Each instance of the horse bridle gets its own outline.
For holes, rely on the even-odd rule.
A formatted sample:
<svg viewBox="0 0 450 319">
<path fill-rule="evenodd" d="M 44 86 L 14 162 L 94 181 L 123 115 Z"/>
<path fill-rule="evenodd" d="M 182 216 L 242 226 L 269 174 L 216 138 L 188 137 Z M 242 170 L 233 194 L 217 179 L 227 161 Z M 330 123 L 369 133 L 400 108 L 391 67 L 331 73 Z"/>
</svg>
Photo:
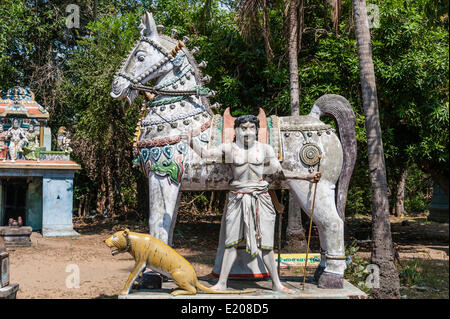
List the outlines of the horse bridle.
<svg viewBox="0 0 450 319">
<path fill-rule="evenodd" d="M 197 86 L 190 90 L 181 90 L 175 91 L 158 88 L 154 86 L 148 86 L 142 83 L 143 80 L 168 62 L 173 62 L 176 58 L 176 56 L 181 49 L 186 46 L 180 39 L 171 51 L 169 51 L 161 45 L 149 37 L 141 36 L 138 40 L 136 44 L 130 51 L 128 55 L 124 60 L 122 64 L 121 69 L 116 75 L 126 79 L 132 83 L 130 88 L 142 92 L 146 99 L 147 103 L 151 103 L 150 100 L 154 100 L 159 95 L 182 97 L 196 95 L 197 97 L 215 95 L 215 92 L 203 87 Z M 164 56 L 161 60 L 156 63 L 145 72 L 137 77 L 131 77 L 123 71 L 128 61 L 136 46 L 139 42 L 146 42 L 161 52 Z M 164 141 L 164 144 L 170 144 L 179 142 L 181 139 L 181 134 L 176 141 Z M 210 120 L 207 125 L 203 125 L 201 131 L 205 130 L 210 124 Z M 155 112 L 159 117 L 168 122 L 163 116 Z M 135 141 L 135 147 L 139 146 L 137 141 Z M 185 132 L 193 136 L 192 132 Z M 161 139 L 162 142 L 165 139 Z"/>
</svg>

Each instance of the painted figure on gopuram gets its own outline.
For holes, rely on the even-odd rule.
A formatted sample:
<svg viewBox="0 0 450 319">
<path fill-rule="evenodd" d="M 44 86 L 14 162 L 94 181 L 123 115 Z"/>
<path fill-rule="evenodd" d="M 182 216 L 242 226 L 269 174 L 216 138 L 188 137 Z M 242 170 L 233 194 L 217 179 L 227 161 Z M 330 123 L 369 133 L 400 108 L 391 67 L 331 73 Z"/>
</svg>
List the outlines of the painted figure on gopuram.
<svg viewBox="0 0 450 319">
<path fill-rule="evenodd" d="M 4 128 L 2 123 L 0 123 L 0 160 L 5 161 L 7 156 L 8 151 L 8 147 L 6 143 L 6 131 L 4 131 Z"/>
<path fill-rule="evenodd" d="M 11 161 L 16 161 L 23 152 L 23 148 L 24 144 L 28 142 L 26 138 L 25 131 L 21 128 L 18 120 L 14 118 L 12 125 L 8 130 L 6 136 L 6 140 L 9 141 L 9 146 L 8 148 Z"/>
<path fill-rule="evenodd" d="M 28 142 L 28 145 L 23 147 L 25 151 L 25 159 L 28 160 L 35 160 L 39 161 L 40 146 L 39 139 L 39 135 L 40 137 L 39 131 L 35 130 L 34 126 L 31 122 L 25 135 Z"/>
</svg>

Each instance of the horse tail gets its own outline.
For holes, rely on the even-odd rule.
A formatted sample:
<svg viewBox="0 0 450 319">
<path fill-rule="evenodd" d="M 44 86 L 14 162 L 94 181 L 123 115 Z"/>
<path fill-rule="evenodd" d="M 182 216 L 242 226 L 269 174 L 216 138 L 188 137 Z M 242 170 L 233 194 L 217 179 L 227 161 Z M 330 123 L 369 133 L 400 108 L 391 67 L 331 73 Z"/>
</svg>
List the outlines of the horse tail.
<svg viewBox="0 0 450 319">
<path fill-rule="evenodd" d="M 342 96 L 333 94 L 325 94 L 316 100 L 311 110 L 310 115 L 314 116 L 315 115 L 320 117 L 326 115 L 332 116 L 335 120 L 337 124 L 339 136 L 343 150 L 343 164 L 341 173 L 338 180 L 336 196 L 336 206 L 338 213 L 343 221 L 345 217 L 345 210 L 349 184 L 356 160 L 357 150 L 355 131 L 355 114 L 348 100 Z"/>
</svg>

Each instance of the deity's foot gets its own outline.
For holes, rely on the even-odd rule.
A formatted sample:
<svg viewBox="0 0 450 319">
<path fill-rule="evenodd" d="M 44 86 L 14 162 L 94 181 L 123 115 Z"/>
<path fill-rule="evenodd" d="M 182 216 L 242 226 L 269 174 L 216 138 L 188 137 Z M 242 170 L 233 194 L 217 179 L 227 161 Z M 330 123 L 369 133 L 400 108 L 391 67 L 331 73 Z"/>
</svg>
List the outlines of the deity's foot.
<svg viewBox="0 0 450 319">
<path fill-rule="evenodd" d="M 319 288 L 330 289 L 342 289 L 343 287 L 343 283 L 344 279 L 343 275 L 341 275 L 324 271 L 320 277 L 320 278 L 318 282 L 318 286 Z"/>
<path fill-rule="evenodd" d="M 211 287 L 210 288 L 216 291 L 225 291 L 227 290 L 227 286 L 219 283 L 217 283 Z"/>
<path fill-rule="evenodd" d="M 273 292 L 274 291 L 280 292 L 288 294 L 292 294 L 296 293 L 296 291 L 292 289 L 290 289 L 282 285 L 279 285 L 275 286 L 275 284 L 272 288 Z"/>
<path fill-rule="evenodd" d="M 314 275 L 314 278 L 315 282 L 319 282 L 319 280 L 325 269 L 325 267 L 320 265 L 316 268 Z"/>
</svg>

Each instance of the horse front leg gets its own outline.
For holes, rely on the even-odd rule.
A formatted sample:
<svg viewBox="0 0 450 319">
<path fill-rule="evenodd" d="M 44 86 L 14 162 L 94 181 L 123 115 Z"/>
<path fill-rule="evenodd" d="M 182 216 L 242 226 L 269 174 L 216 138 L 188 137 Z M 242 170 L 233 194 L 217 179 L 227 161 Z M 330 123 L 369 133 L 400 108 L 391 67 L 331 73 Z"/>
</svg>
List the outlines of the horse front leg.
<svg viewBox="0 0 450 319">
<path fill-rule="evenodd" d="M 176 221 L 177 210 L 179 199 L 180 184 L 169 180 L 169 177 L 165 176 L 160 176 L 150 171 L 149 178 L 149 230 L 151 235 L 165 243 L 171 246 L 172 242 L 173 231 Z"/>
<path fill-rule="evenodd" d="M 344 223 L 338 214 L 335 202 L 335 185 L 323 179 L 317 184 L 317 189 L 313 222 L 317 225 L 319 232 L 320 242 L 322 250 L 321 255 L 322 259 L 315 276 L 318 281 L 318 286 L 322 288 L 339 289 L 343 288 L 343 275 L 346 268 L 344 238 Z M 306 214 L 311 217 L 314 192 L 314 184 L 303 181 L 289 181 L 288 183 L 291 190 L 299 202 Z"/>
<path fill-rule="evenodd" d="M 170 246 L 172 245 L 173 237 L 173 233 L 176 222 L 177 211 L 180 198 L 180 185 L 168 180 L 171 177 L 157 175 L 153 172 L 149 172 L 149 234 Z M 147 279 L 151 287 L 160 287 L 160 283 L 164 280 L 165 276 L 154 272 L 151 269 L 147 268 L 144 273 L 151 276 Z"/>
</svg>

